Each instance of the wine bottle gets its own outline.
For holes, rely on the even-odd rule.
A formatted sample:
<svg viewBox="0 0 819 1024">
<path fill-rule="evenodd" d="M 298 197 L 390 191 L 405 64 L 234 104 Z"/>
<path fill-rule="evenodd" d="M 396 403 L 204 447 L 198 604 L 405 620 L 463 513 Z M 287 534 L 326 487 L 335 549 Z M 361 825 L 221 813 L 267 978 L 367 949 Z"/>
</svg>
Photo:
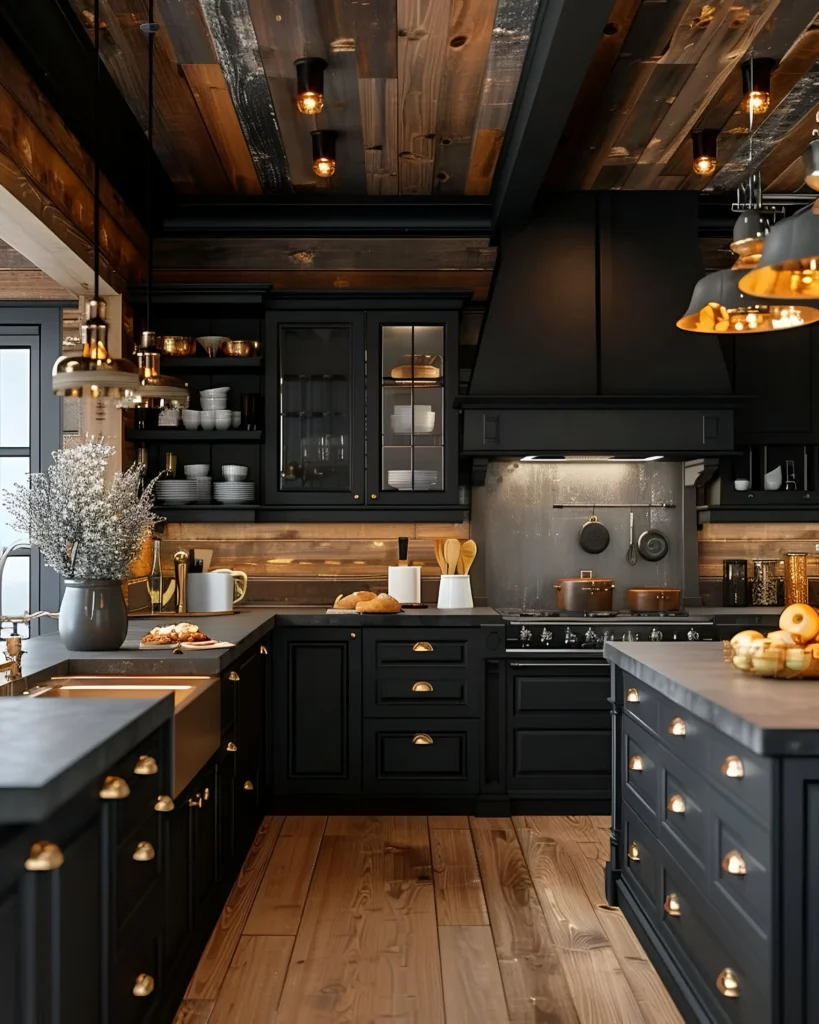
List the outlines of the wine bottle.
<svg viewBox="0 0 819 1024">
<path fill-rule="evenodd" d="M 156 537 L 153 542 L 153 551 L 152 564 L 148 580 L 148 590 L 151 603 L 151 609 L 152 613 L 158 613 L 162 611 L 163 595 L 164 590 L 161 563 L 161 541 Z"/>
</svg>

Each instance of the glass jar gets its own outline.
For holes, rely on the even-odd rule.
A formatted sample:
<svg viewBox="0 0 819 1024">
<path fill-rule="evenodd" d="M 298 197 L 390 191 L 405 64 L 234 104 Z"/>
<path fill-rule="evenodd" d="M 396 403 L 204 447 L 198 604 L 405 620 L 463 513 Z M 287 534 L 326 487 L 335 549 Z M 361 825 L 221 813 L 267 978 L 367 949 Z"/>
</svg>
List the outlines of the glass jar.
<svg viewBox="0 0 819 1024">
<path fill-rule="evenodd" d="M 777 559 L 754 559 L 753 564 L 753 574 L 751 587 L 752 605 L 757 606 L 776 606 L 778 602 L 778 596 Z"/>
<path fill-rule="evenodd" d="M 784 596 L 785 606 L 800 603 L 804 604 L 808 602 L 807 553 L 786 553 L 784 557 Z"/>
</svg>

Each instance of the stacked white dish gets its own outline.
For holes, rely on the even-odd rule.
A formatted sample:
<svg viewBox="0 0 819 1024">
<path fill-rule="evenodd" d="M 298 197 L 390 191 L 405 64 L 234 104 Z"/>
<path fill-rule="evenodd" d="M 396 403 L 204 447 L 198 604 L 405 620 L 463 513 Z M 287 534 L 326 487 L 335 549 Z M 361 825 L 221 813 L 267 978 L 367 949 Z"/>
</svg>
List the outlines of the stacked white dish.
<svg viewBox="0 0 819 1024">
<path fill-rule="evenodd" d="M 402 491 L 419 490 L 431 490 L 436 486 L 438 479 L 438 470 L 422 470 L 416 469 L 415 471 L 409 470 L 389 470 L 387 474 L 387 481 L 389 486 Z"/>
<path fill-rule="evenodd" d="M 433 432 L 436 417 L 431 405 L 415 405 L 403 404 L 394 406 L 394 411 L 391 417 L 391 426 L 394 433 L 408 434 L 413 432 L 420 434 Z"/>
<path fill-rule="evenodd" d="M 197 500 L 197 479 L 187 479 L 185 480 L 159 480 L 156 487 L 157 500 L 162 503 L 178 505 L 191 503 Z"/>
<path fill-rule="evenodd" d="M 255 486 L 254 482 L 234 481 L 216 482 L 213 486 L 213 494 L 216 502 L 227 504 L 253 504 L 255 496 Z"/>
<path fill-rule="evenodd" d="M 229 386 L 223 386 L 200 391 L 200 403 L 202 411 L 219 411 L 226 410 L 228 393 L 230 389 Z"/>
</svg>

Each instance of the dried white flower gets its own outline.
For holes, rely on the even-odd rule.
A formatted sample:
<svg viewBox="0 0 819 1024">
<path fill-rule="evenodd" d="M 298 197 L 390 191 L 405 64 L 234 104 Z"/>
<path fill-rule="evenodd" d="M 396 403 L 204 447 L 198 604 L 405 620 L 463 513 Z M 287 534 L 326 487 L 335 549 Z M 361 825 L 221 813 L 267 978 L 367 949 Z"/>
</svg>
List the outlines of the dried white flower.
<svg viewBox="0 0 819 1024">
<path fill-rule="evenodd" d="M 31 543 L 39 548 L 46 564 L 67 579 L 123 580 L 129 577 L 131 565 L 154 526 L 161 518 L 152 512 L 156 479 L 142 487 L 142 467 L 134 464 L 124 472 L 116 473 L 109 488 L 104 484 L 107 466 L 116 449 L 97 440 L 77 446 L 53 452 L 53 465 L 44 473 L 30 473 L 27 484 L 15 484 L 13 490 L 3 492 L 3 504 L 10 513 L 14 528 L 29 535 Z"/>
</svg>

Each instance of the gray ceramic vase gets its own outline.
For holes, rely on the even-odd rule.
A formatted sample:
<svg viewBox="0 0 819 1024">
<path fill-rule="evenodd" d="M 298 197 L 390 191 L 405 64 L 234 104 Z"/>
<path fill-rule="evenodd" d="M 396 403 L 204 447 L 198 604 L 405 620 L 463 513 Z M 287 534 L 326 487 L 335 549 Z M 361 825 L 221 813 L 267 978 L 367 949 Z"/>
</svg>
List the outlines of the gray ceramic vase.
<svg viewBox="0 0 819 1024">
<path fill-rule="evenodd" d="M 120 648 L 127 635 L 127 610 L 119 581 L 93 580 L 65 580 L 65 592 L 60 606 L 59 625 L 60 638 L 67 649 L 73 651 L 114 651 Z"/>
</svg>

